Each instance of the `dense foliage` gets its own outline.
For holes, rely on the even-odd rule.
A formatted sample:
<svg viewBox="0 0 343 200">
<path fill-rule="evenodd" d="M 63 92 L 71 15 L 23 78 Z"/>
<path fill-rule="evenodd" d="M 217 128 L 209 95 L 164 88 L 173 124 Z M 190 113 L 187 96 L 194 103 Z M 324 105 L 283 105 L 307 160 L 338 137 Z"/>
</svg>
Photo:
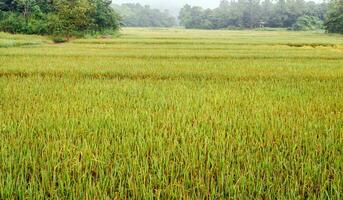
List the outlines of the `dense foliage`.
<svg viewBox="0 0 343 200">
<path fill-rule="evenodd" d="M 148 6 L 143 6 L 137 3 L 125 3 L 127 4 L 118 5 L 114 5 L 115 9 L 122 17 L 122 22 L 123 26 L 132 27 L 171 27 L 176 25 L 176 19 L 172 16 L 171 16 L 167 10 L 163 12 L 157 9 L 153 9 Z"/>
<path fill-rule="evenodd" d="M 331 2 L 328 13 L 326 24 L 326 29 L 329 31 L 327 32 L 338 33 L 343 33 L 343 0 L 335 0 Z"/>
<path fill-rule="evenodd" d="M 317 4 L 313 2 L 306 2 L 303 0 L 280 0 L 274 3 L 270 0 L 266 0 L 262 1 L 258 0 L 242 0 L 232 1 L 222 0 L 218 8 L 212 9 L 204 9 L 200 7 L 185 5 L 180 12 L 179 18 L 182 25 L 188 28 L 219 29 L 237 27 L 243 28 L 270 27 L 282 27 L 287 28 L 292 27 L 296 24 L 299 17 L 309 16 L 322 21 L 324 20 L 327 8 L 327 4 L 325 3 Z"/>
<path fill-rule="evenodd" d="M 44 35 L 48 34 L 57 35 L 63 35 L 68 37 L 82 35 L 88 33 L 102 32 L 108 30 L 116 30 L 118 27 L 118 18 L 111 6 L 111 0 L 57 0 L 53 1 L 49 0 L 2 0 L 0 3 L 0 31 L 15 33 L 38 34 Z"/>
</svg>

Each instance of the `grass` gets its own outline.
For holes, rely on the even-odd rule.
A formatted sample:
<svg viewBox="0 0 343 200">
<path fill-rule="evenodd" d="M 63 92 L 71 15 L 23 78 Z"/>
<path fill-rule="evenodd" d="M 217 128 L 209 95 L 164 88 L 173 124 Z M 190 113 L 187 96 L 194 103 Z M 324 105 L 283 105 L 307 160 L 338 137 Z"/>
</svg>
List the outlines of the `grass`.
<svg viewBox="0 0 343 200">
<path fill-rule="evenodd" d="M 12 35 L 0 32 L 0 48 L 20 47 L 23 46 L 31 46 L 43 44 L 45 42 L 48 40 L 42 37 L 36 36 L 17 35 Z"/>
<path fill-rule="evenodd" d="M 86 39 L 58 45 L 47 42 L 32 46 L 15 46 L 0 49 L 0 199 L 155 199 L 343 199 L 343 36 L 306 32 L 264 31 L 210 31 L 167 29 L 123 29 L 121 37 L 113 39 Z M 0 34 L 1 40 L 14 36 Z M 22 40 L 34 40 L 27 36 L 20 36 Z"/>
</svg>

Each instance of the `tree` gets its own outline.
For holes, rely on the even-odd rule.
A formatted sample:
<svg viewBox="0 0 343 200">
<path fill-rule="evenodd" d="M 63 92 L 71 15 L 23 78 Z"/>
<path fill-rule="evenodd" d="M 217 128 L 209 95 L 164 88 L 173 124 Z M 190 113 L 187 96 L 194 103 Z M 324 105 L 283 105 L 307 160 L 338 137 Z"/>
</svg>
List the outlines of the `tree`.
<svg viewBox="0 0 343 200">
<path fill-rule="evenodd" d="M 271 0 L 265 0 L 265 1 L 261 3 L 261 11 L 260 22 L 264 24 L 260 24 L 263 25 L 268 25 L 267 22 L 270 21 L 270 17 L 272 16 L 274 7 L 273 2 L 272 4 Z"/>
<path fill-rule="evenodd" d="M 186 27 L 186 28 L 190 28 L 192 23 L 193 17 L 191 13 L 192 7 L 190 5 L 186 4 L 180 11 L 180 12 L 179 16 L 180 24 Z"/>
<path fill-rule="evenodd" d="M 94 19 L 89 17 L 94 11 L 94 7 L 92 7 L 89 1 L 85 0 L 62 0 L 54 2 L 54 7 L 57 13 L 50 17 L 49 23 L 50 29 L 53 34 L 59 35 L 63 35 L 69 38 L 73 36 L 81 34 L 87 31 L 91 27 L 93 26 Z"/>
<path fill-rule="evenodd" d="M 92 0 L 92 3 L 94 7 L 93 11 L 91 14 L 91 18 L 94 19 L 95 25 L 96 25 L 95 30 L 99 30 L 103 31 L 110 28 L 112 30 L 116 30 L 119 26 L 119 16 L 114 10 L 111 6 L 113 1 L 109 0 Z"/>
<path fill-rule="evenodd" d="M 190 7 L 192 6 L 186 5 L 181 9 L 179 17 L 180 21 L 180 24 L 186 27 L 186 28 L 199 29 L 213 29 L 215 26 L 213 22 L 215 20 L 215 16 L 212 10 L 210 9 L 204 9 L 198 6 Z"/>
<path fill-rule="evenodd" d="M 260 0 L 247 0 L 247 2 L 241 2 L 245 4 L 245 6 L 243 6 L 243 26 L 246 27 L 253 28 L 258 27 L 260 20 Z"/>
<path fill-rule="evenodd" d="M 342 33 L 343 35 L 343 0 L 335 0 L 330 4 L 326 22 L 325 23 L 326 30 L 331 33 Z"/>
<path fill-rule="evenodd" d="M 119 20 L 118 16 L 112 8 L 110 0 L 2 0 L 0 3 L 0 31 L 4 31 L 14 33 L 39 34 L 44 35 L 50 34 L 59 35 L 63 35 L 67 37 L 76 36 L 81 36 L 89 33 L 102 32 L 106 30 L 115 31 L 119 26 Z"/>
</svg>

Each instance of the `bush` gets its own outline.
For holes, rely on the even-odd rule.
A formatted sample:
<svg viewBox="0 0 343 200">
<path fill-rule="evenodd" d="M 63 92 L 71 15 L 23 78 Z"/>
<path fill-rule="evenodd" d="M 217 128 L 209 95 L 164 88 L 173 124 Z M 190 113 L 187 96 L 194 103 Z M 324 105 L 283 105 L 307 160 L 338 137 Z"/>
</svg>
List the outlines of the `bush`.
<svg viewBox="0 0 343 200">
<path fill-rule="evenodd" d="M 45 35 L 49 33 L 48 26 L 48 25 L 45 20 L 33 18 L 34 19 L 29 20 L 28 24 L 27 25 L 28 30 L 27 33 L 30 34 L 34 34 Z"/>
<path fill-rule="evenodd" d="M 27 32 L 27 28 L 25 20 L 21 15 L 14 13 L 7 12 L 2 14 L 2 18 L 0 22 L 0 30 L 5 32 L 14 33 L 23 33 Z"/>
<path fill-rule="evenodd" d="M 65 37 L 59 36 L 54 36 L 53 38 L 52 36 L 52 41 L 57 44 L 60 43 L 64 43 L 69 41 L 69 39 Z"/>
</svg>

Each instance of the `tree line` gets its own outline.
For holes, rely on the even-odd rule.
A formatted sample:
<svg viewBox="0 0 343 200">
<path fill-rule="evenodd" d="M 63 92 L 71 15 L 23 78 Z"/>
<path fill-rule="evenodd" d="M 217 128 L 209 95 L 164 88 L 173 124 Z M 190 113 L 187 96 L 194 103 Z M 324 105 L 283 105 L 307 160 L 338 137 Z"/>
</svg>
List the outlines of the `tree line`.
<svg viewBox="0 0 343 200">
<path fill-rule="evenodd" d="M 15 33 L 35 34 L 46 35 L 62 35 L 66 37 L 83 36 L 86 34 L 111 33 L 117 30 L 121 26 L 146 27 L 169 27 L 177 25 L 175 18 L 166 11 L 162 11 L 138 4 L 133 4 L 113 5 L 111 0 L 0 0 L 0 31 Z M 331 0 L 330 3 L 318 3 L 301 0 L 222 0 L 219 6 L 214 9 L 206 9 L 196 6 L 185 5 L 181 10 L 179 14 L 179 18 L 180 24 L 186 28 L 209 29 L 233 29 L 265 27 L 282 28 L 287 28 L 295 30 L 308 30 L 321 29 L 325 28 L 328 32 L 339 33 L 343 33 L 343 0 Z"/>
<path fill-rule="evenodd" d="M 329 3 L 316 3 L 312 1 L 307 2 L 303 0 L 279 0 L 275 1 L 269 0 L 231 0 L 233 1 L 222 0 L 218 8 L 212 9 L 206 9 L 196 6 L 185 5 L 180 12 L 179 19 L 181 24 L 187 28 L 213 29 L 252 28 L 264 27 L 285 28 L 296 30 L 310 30 L 326 28 L 328 32 L 343 33 L 343 0 L 333 0 Z"/>
<path fill-rule="evenodd" d="M 126 4 L 118 5 L 114 5 L 115 10 L 119 13 L 122 19 L 121 23 L 122 23 L 123 26 L 132 27 L 169 27 L 176 26 L 176 21 L 175 17 L 171 16 L 167 10 L 163 11 L 161 11 L 158 9 L 154 9 L 147 5 L 143 6 L 141 4 L 137 3 L 124 3 Z"/>
<path fill-rule="evenodd" d="M 317 4 L 313 2 L 306 2 L 303 0 L 279 0 L 276 2 L 269 0 L 259 1 L 261 0 L 242 0 L 232 1 L 222 0 L 218 8 L 212 9 L 204 9 L 200 7 L 186 5 L 181 9 L 179 18 L 182 25 L 188 28 L 219 29 L 236 27 L 247 28 L 268 27 L 289 28 L 295 26 L 299 18 L 311 20 L 315 26 L 319 26 L 324 19 L 327 11 L 328 3 L 323 3 Z"/>
<path fill-rule="evenodd" d="M 67 37 L 80 36 L 87 34 L 92 34 L 100 32 L 113 31 L 117 30 L 119 26 L 119 18 L 117 14 L 111 6 L 112 0 L 0 0 L 0 31 L 15 33 L 35 34 L 44 35 L 62 35 Z"/>
</svg>

